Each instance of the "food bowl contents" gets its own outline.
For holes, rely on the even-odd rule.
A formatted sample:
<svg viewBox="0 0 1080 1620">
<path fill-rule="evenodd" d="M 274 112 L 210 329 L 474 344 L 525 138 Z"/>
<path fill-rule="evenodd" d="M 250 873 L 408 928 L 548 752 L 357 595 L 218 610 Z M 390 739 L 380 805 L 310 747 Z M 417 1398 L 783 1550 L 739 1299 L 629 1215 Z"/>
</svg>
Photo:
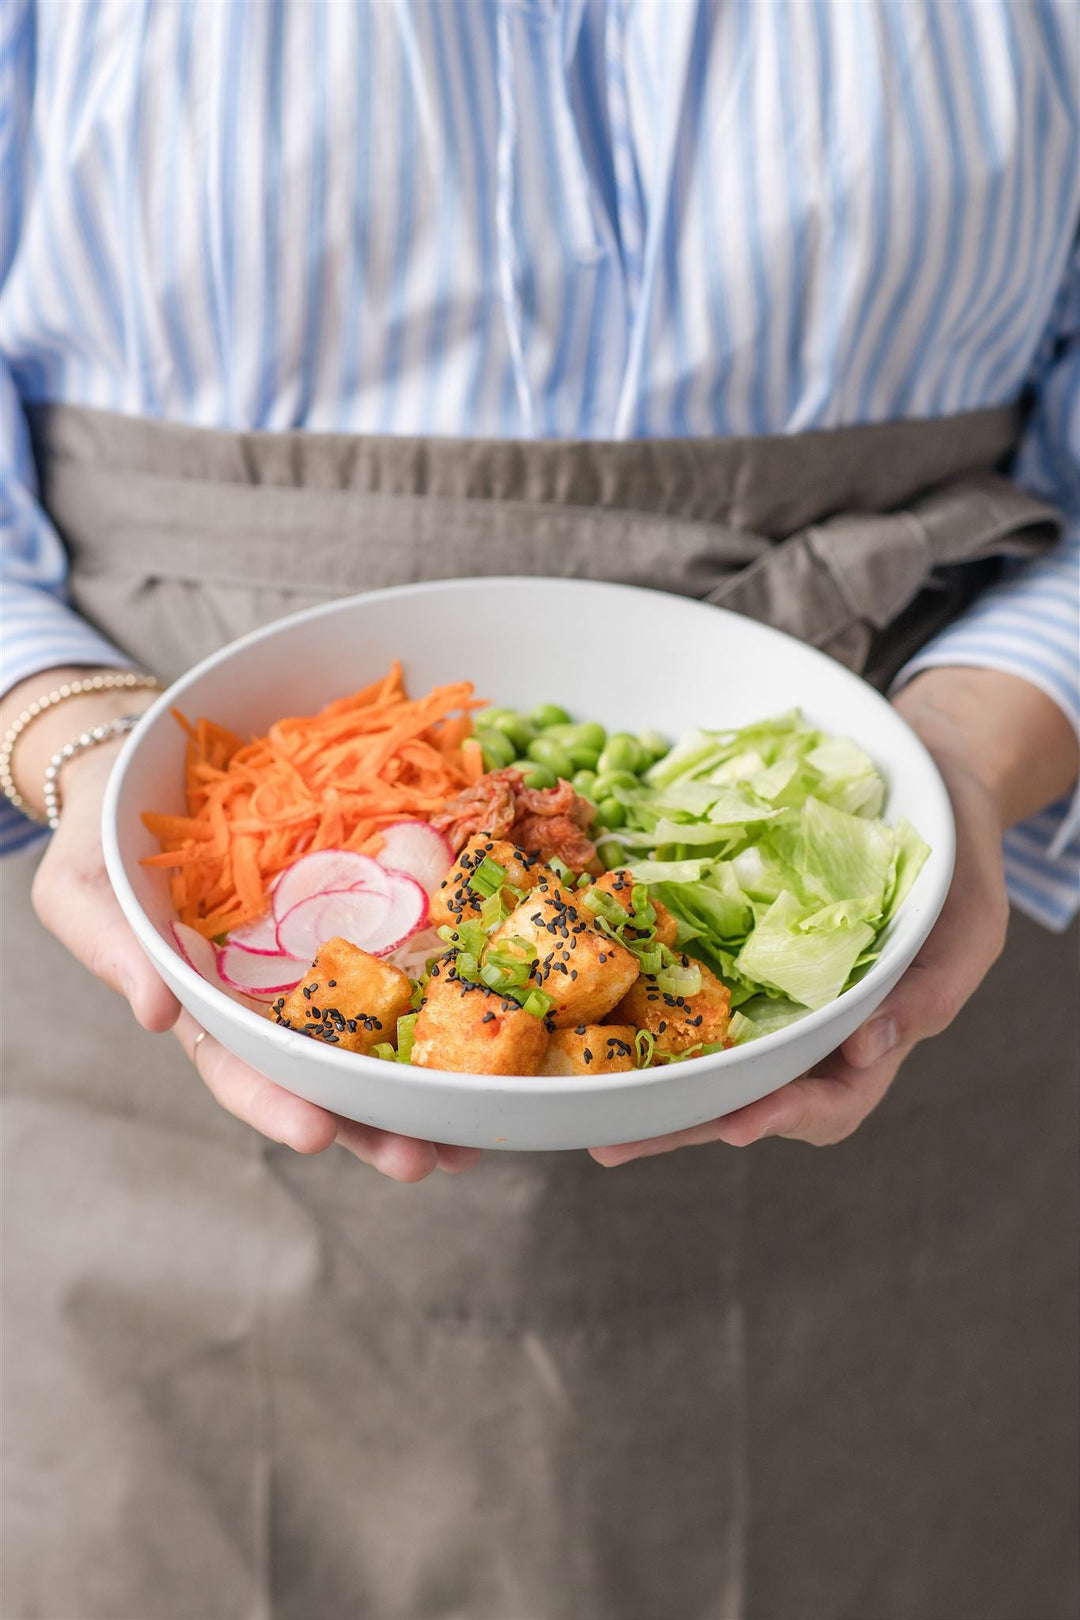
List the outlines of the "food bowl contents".
<svg viewBox="0 0 1080 1620">
<path fill-rule="evenodd" d="M 453 955 L 433 963 L 415 1021 L 408 1060 L 420 1067 L 483 1074 L 528 1075 L 537 1073 L 550 1037 L 542 1018 L 513 999 L 490 989 L 482 981 L 460 977 Z"/>
<path fill-rule="evenodd" d="M 575 870 L 600 872 L 604 868 L 586 831 L 597 818 L 597 807 L 566 778 L 539 786 L 527 785 L 530 774 L 516 767 L 492 770 L 461 795 L 444 811 L 433 818 L 433 823 L 457 853 L 472 835 L 480 834 L 506 840 L 546 860 L 557 858 Z"/>
<path fill-rule="evenodd" d="M 241 929 L 265 916 L 272 884 L 308 851 L 344 851 L 377 855 L 387 838 L 392 855 L 400 851 L 390 828 L 405 821 L 425 823 L 483 772 L 469 711 L 479 706 L 468 681 L 442 687 L 415 701 L 406 696 L 399 663 L 384 680 L 329 705 L 313 716 L 284 718 L 249 743 L 204 718 L 194 726 L 176 714 L 188 735 L 185 770 L 186 816 L 145 814 L 143 820 L 163 848 L 146 863 L 169 869 L 172 899 L 180 920 L 209 938 Z M 424 888 L 443 876 L 409 860 L 406 867 Z M 428 867 L 438 861 L 429 849 Z"/>
<path fill-rule="evenodd" d="M 884 930 L 902 903 L 930 851 L 906 820 L 893 827 L 880 818 L 887 786 L 871 759 L 850 739 L 827 736 L 793 712 L 729 732 L 694 731 L 633 783 L 621 783 L 613 789 L 622 815 L 611 833 L 635 883 L 643 884 L 675 917 L 680 945 L 711 968 L 728 987 L 736 1010 L 730 1035 L 737 1043 L 772 1031 L 833 1000 L 876 959 Z"/>
<path fill-rule="evenodd" d="M 462 681 L 410 700 L 396 663 L 385 679 L 310 716 L 283 719 L 249 743 L 207 720 L 178 719 L 186 732 L 186 815 L 144 815 L 163 848 L 146 863 L 169 871 L 176 949 L 209 983 L 285 1028 L 349 1052 L 422 1067 L 485 1074 L 613 1074 L 685 1060 L 768 1034 L 832 1000 L 865 971 L 929 851 L 912 827 L 881 820 L 886 784 L 868 756 L 851 741 L 815 730 L 797 711 L 732 731 L 694 731 L 672 747 L 654 731 L 613 733 L 546 703 L 527 713 L 486 707 Z"/>
<path fill-rule="evenodd" d="M 708 970 L 659 942 L 659 915 L 646 890 L 619 871 L 599 879 L 549 865 L 512 844 L 475 835 L 466 846 L 436 899 L 454 919 L 437 930 L 441 953 L 413 983 L 397 967 L 377 961 L 340 939 L 323 948 L 292 994 L 274 1001 L 273 1015 L 278 1023 L 338 1046 L 421 1067 L 485 1074 L 617 1073 L 723 1048 L 729 1007 L 727 992 Z M 405 999 L 392 1019 L 394 997 Z"/>
<path fill-rule="evenodd" d="M 637 1030 L 632 1025 L 607 1025 L 594 1024 L 554 1030 L 550 1036 L 539 1073 L 555 1076 L 567 1076 L 589 1074 L 612 1074 L 629 1072 L 635 1068 Z"/>
<path fill-rule="evenodd" d="M 348 1051 L 367 1053 L 397 1030 L 398 1021 L 408 1014 L 414 986 L 405 971 L 388 962 L 382 961 L 342 937 L 334 937 L 323 944 L 293 990 L 273 1003 L 273 1014 L 278 1023 Z"/>
</svg>

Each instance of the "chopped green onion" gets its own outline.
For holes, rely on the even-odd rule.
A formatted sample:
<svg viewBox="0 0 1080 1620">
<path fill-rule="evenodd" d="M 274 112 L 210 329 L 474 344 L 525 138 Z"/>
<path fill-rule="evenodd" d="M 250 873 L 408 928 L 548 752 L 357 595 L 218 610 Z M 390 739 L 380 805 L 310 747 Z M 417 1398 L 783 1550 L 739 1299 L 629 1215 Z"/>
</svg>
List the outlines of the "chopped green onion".
<svg viewBox="0 0 1080 1620">
<path fill-rule="evenodd" d="M 660 974 L 663 967 L 662 947 L 643 942 L 626 942 L 627 948 L 631 949 L 638 959 L 642 973 L 651 976 L 656 976 Z"/>
<path fill-rule="evenodd" d="M 424 972 L 419 978 L 412 980 L 413 989 L 410 999 L 410 1011 L 418 1011 L 426 993 L 430 979 L 430 972 L 432 963 L 428 962 Z"/>
<path fill-rule="evenodd" d="M 506 918 L 508 912 L 502 897 L 502 891 L 498 890 L 485 899 L 481 907 L 479 917 L 479 926 L 487 933 L 498 927 Z"/>
<path fill-rule="evenodd" d="M 469 876 L 469 886 L 485 898 L 495 894 L 506 881 L 507 875 L 505 868 L 488 856 L 481 863 Z"/>
<path fill-rule="evenodd" d="M 631 905 L 634 915 L 644 914 L 648 911 L 652 911 L 652 920 L 655 921 L 655 912 L 652 907 L 649 892 L 646 885 L 634 883 L 631 890 Z"/>
<path fill-rule="evenodd" d="M 439 935 L 452 949 L 465 952 L 474 956 L 479 956 L 487 943 L 487 932 L 480 922 L 472 919 L 459 923 L 456 929 L 445 926 L 438 929 Z"/>
<path fill-rule="evenodd" d="M 625 925 L 628 920 L 627 912 L 618 901 L 606 891 L 594 887 L 583 896 L 583 905 L 596 916 L 615 926 Z"/>
<path fill-rule="evenodd" d="M 634 1046 L 634 1066 L 639 1069 L 647 1069 L 652 1065 L 656 1043 L 656 1037 L 650 1032 L 640 1028 L 635 1035 Z"/>
<path fill-rule="evenodd" d="M 658 1055 L 657 1061 L 665 1065 L 686 1061 L 694 1057 L 709 1055 L 726 1050 L 723 1041 L 713 1043 L 698 1043 L 678 1053 Z"/>
<path fill-rule="evenodd" d="M 553 999 L 541 990 L 533 989 L 521 1004 L 524 1011 L 539 1019 L 545 1017 L 553 1004 Z"/>
<path fill-rule="evenodd" d="M 548 863 L 562 882 L 571 884 L 577 881 L 572 869 L 556 856 L 553 856 Z"/>
<path fill-rule="evenodd" d="M 406 1063 L 411 1061 L 415 1025 L 418 1014 L 411 1013 L 399 1017 L 397 1021 L 397 1061 Z"/>
<path fill-rule="evenodd" d="M 477 955 L 469 952 L 458 952 L 454 961 L 454 971 L 459 979 L 465 982 L 480 982 L 480 971 Z"/>
<path fill-rule="evenodd" d="M 578 890 L 589 888 L 594 881 L 590 873 L 584 871 L 577 880 L 576 886 Z"/>
<path fill-rule="evenodd" d="M 393 1046 L 388 1042 L 381 1042 L 374 1045 L 371 1049 L 369 1055 L 385 1061 L 395 1062 L 397 1058 L 397 1055 Z"/>
<path fill-rule="evenodd" d="M 502 967 L 494 962 L 487 962 L 480 967 L 479 972 L 480 981 L 492 990 L 498 993 L 504 993 L 511 983 Z"/>
<path fill-rule="evenodd" d="M 513 985 L 522 985 L 531 977 L 533 963 L 536 958 L 536 953 L 526 957 L 521 954 L 498 949 L 489 950 L 484 968 L 490 967 L 499 971 L 506 983 Z"/>
<path fill-rule="evenodd" d="M 687 967 L 676 965 L 666 967 L 657 973 L 657 982 L 661 991 L 676 996 L 691 997 L 700 993 L 702 982 L 700 968 L 696 963 Z"/>
</svg>

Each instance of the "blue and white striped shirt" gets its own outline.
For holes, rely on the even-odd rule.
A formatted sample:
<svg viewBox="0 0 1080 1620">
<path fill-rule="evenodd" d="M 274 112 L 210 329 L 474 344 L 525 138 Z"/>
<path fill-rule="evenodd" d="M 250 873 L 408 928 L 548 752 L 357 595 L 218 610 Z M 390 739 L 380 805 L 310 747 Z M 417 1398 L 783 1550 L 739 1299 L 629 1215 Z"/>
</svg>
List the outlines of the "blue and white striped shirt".
<svg viewBox="0 0 1080 1620">
<path fill-rule="evenodd" d="M 1017 476 L 1067 510 L 1070 534 L 1058 552 L 998 585 L 916 662 L 984 664 L 1022 674 L 1080 720 L 1076 611 L 1080 532 L 1080 9 L 1063 0 L 346 0 L 4 0 L 0 8 L 0 433 L 7 684 L 59 662 L 122 662 L 122 657 L 64 605 L 64 550 L 38 503 L 20 403 L 51 399 L 209 427 L 605 438 L 776 433 L 951 412 L 1038 394 Z M 1060 806 L 1009 836 L 1010 875 L 1016 900 L 1059 927 L 1075 906 L 1080 850 Z"/>
</svg>

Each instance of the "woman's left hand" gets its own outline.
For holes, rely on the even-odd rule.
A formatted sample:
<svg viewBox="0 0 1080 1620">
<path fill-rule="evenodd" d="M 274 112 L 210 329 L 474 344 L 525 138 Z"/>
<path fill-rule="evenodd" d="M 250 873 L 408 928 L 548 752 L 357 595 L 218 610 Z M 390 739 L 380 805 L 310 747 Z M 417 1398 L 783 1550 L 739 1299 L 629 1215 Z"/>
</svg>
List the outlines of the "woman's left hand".
<svg viewBox="0 0 1080 1620">
<path fill-rule="evenodd" d="M 1076 742 L 1060 709 L 1035 688 L 1011 675 L 974 669 L 928 670 L 902 691 L 895 704 L 933 754 L 950 793 L 956 822 L 957 848 L 953 883 L 940 917 L 915 961 L 872 1017 L 814 1070 L 755 1103 L 703 1125 L 644 1141 L 589 1150 L 600 1165 L 610 1166 L 696 1144 L 721 1141 L 740 1148 L 766 1137 L 782 1136 L 821 1146 L 838 1142 L 852 1134 L 883 1098 L 907 1054 L 920 1041 L 947 1028 L 995 962 L 1004 945 L 1008 915 L 1001 846 L 1003 829 L 1064 793 L 1075 774 Z"/>
</svg>

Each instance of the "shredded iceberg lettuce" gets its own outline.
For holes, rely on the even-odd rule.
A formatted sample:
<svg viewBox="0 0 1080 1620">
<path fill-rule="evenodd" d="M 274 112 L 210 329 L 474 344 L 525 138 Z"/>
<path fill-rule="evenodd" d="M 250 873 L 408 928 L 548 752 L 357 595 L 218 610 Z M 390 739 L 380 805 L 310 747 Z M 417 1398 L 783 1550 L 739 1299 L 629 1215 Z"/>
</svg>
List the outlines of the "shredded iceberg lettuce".
<svg viewBox="0 0 1080 1620">
<path fill-rule="evenodd" d="M 733 992 L 732 1040 L 739 1043 L 772 1031 L 835 999 L 877 957 L 881 935 L 908 894 L 930 850 L 907 821 L 892 827 L 881 819 L 888 786 L 867 753 L 850 739 L 824 735 L 795 711 L 730 732 L 691 732 L 647 772 L 640 786 L 618 792 L 627 823 L 618 833 L 635 880 L 646 885 L 677 918 L 680 946 L 717 971 Z"/>
</svg>

